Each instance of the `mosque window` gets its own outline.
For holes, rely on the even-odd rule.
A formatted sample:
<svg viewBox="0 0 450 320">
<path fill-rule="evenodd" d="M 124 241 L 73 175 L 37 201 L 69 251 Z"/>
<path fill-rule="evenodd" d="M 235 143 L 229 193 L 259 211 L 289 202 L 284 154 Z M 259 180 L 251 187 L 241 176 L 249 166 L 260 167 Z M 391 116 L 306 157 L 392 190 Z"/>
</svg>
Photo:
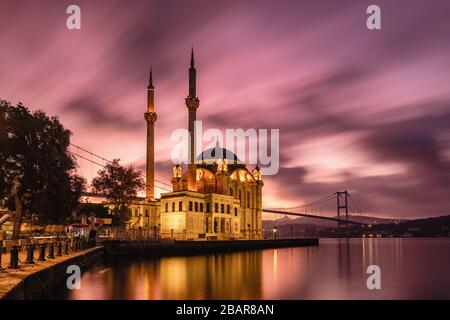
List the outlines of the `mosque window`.
<svg viewBox="0 0 450 320">
<path fill-rule="evenodd" d="M 179 204 L 179 211 L 183 211 L 182 205 L 182 201 L 180 201 Z"/>
<path fill-rule="evenodd" d="M 198 202 L 195 202 L 195 212 L 198 212 Z"/>
<path fill-rule="evenodd" d="M 221 213 L 224 213 L 224 204 L 221 204 Z"/>
<path fill-rule="evenodd" d="M 193 202 L 191 201 L 189 201 L 189 211 L 192 211 L 193 209 Z"/>
<path fill-rule="evenodd" d="M 168 212 L 168 203 L 165 203 L 165 212 Z"/>
<path fill-rule="evenodd" d="M 218 203 L 215 203 L 215 212 L 218 212 Z"/>
<path fill-rule="evenodd" d="M 206 212 L 210 212 L 210 203 L 208 203 L 210 202 L 206 203 Z"/>
<path fill-rule="evenodd" d="M 227 208 L 227 214 L 230 214 L 230 206 L 228 203 Z"/>
<path fill-rule="evenodd" d="M 204 209 L 203 203 L 200 203 L 200 212 L 203 212 L 203 207 Z"/>
<path fill-rule="evenodd" d="M 175 202 L 172 202 L 172 210 L 174 213 L 175 209 Z"/>
</svg>

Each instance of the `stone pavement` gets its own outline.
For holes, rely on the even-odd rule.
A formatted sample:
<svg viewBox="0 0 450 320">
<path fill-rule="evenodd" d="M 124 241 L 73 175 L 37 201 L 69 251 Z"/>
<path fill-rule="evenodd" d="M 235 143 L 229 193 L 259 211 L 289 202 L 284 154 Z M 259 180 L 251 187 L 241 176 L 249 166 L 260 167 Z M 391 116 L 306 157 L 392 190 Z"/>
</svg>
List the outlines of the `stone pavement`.
<svg viewBox="0 0 450 320">
<path fill-rule="evenodd" d="M 5 269 L 0 270 L 0 299 L 13 288 L 25 278 L 31 274 L 47 268 L 54 265 L 72 258 L 78 256 L 82 255 L 97 248 L 93 248 L 77 252 L 71 252 L 70 251 L 68 255 L 64 255 L 60 257 L 55 256 L 55 259 L 50 259 L 46 257 L 46 261 L 41 262 L 36 260 L 38 256 L 38 250 L 34 251 L 35 264 L 25 264 L 26 258 L 26 253 L 22 251 L 19 255 L 19 260 L 23 262 L 19 262 L 19 269 L 9 269 L 8 267 L 10 260 L 10 254 L 2 254 L 1 267 Z M 49 254 L 46 252 L 46 256 Z"/>
</svg>

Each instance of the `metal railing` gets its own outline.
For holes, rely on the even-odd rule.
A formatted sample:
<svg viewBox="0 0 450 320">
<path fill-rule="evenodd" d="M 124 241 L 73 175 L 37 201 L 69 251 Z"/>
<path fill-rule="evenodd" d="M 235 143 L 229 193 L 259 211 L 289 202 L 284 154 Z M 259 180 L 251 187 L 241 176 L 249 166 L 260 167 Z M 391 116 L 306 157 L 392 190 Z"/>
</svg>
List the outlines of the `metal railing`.
<svg viewBox="0 0 450 320">
<path fill-rule="evenodd" d="M 99 237 L 100 240 L 120 240 L 124 241 L 143 240 L 155 240 L 160 239 L 159 231 L 158 228 L 152 227 L 154 228 L 137 228 L 133 229 L 121 227 L 104 227 Z"/>
<path fill-rule="evenodd" d="M 0 270 L 3 270 L 2 263 L 2 257 L 5 255 L 9 255 L 9 263 L 8 268 L 17 269 L 22 265 L 30 265 L 35 264 L 35 259 L 37 255 L 36 261 L 43 262 L 67 255 L 86 250 L 96 245 L 95 243 L 86 241 L 88 239 L 80 238 L 67 238 L 59 239 L 55 237 L 38 237 L 34 238 L 15 240 L 0 240 Z"/>
</svg>

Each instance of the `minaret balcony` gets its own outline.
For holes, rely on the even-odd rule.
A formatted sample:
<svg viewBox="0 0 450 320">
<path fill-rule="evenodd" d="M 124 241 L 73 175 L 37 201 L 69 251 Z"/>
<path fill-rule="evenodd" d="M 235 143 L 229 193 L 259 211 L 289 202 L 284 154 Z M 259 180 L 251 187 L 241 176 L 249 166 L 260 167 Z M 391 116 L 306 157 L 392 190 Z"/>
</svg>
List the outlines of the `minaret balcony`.
<svg viewBox="0 0 450 320">
<path fill-rule="evenodd" d="M 192 97 L 188 96 L 185 101 L 186 103 L 186 105 L 189 111 L 196 111 L 198 109 L 199 105 L 199 99 L 196 97 Z"/>
<path fill-rule="evenodd" d="M 157 116 L 155 112 L 148 112 L 144 114 L 144 117 L 147 122 L 147 123 L 154 124 L 156 122 L 157 118 Z"/>
</svg>

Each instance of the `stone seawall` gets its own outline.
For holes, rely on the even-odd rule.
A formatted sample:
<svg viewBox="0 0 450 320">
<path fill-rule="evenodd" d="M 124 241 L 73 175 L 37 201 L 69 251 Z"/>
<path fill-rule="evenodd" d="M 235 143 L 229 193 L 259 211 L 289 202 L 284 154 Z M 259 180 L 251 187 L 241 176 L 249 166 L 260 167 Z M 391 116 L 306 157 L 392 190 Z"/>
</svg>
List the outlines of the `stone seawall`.
<svg viewBox="0 0 450 320">
<path fill-rule="evenodd" d="M 302 239 L 259 240 L 242 240 L 208 241 L 187 241 L 165 240 L 141 241 L 104 241 L 105 251 L 106 255 L 114 256 L 144 254 L 157 256 L 178 255 L 213 253 L 236 251 L 255 250 L 270 248 L 314 246 L 319 245 L 319 238 L 304 238 Z"/>
<path fill-rule="evenodd" d="M 53 293 L 57 287 L 65 283 L 68 276 L 66 268 L 70 265 L 78 265 L 82 270 L 102 259 L 103 255 L 112 256 L 168 256 L 201 254 L 251 250 L 259 250 L 269 248 L 315 246 L 319 245 L 319 238 L 307 238 L 303 239 L 259 240 L 208 241 L 186 241 L 164 240 L 124 241 L 104 241 L 104 247 L 97 247 L 81 252 L 76 252 L 66 256 L 31 265 L 22 264 L 20 269 L 6 269 L 0 272 L 0 299 L 10 300 L 35 299 L 53 299 Z"/>
<path fill-rule="evenodd" d="M 92 264 L 101 259 L 104 253 L 104 247 L 95 247 L 66 258 L 60 261 L 56 261 L 52 264 L 35 270 L 12 272 L 1 279 L 0 284 L 5 287 L 0 294 L 0 299 L 9 300 L 38 299 L 53 299 L 52 292 L 54 288 L 64 282 L 70 274 L 66 273 L 68 265 L 78 265 L 82 270 Z"/>
</svg>

